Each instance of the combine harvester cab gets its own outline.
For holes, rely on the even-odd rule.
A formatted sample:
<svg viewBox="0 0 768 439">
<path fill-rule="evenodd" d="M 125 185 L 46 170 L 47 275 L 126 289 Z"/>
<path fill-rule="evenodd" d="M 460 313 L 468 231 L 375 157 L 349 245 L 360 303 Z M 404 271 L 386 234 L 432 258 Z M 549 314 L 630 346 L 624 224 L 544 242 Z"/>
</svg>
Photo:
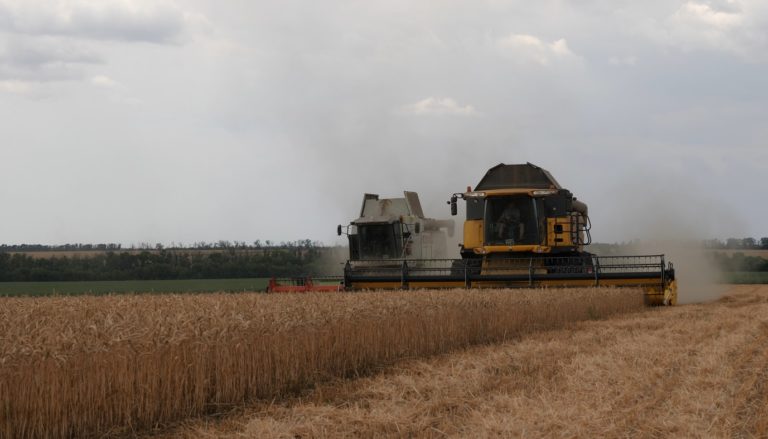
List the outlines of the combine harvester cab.
<svg viewBox="0 0 768 439">
<path fill-rule="evenodd" d="M 337 231 L 338 235 L 347 234 L 349 243 L 350 258 L 345 267 L 345 272 L 349 271 L 351 265 L 362 272 L 382 274 L 400 270 L 402 266 L 410 264 L 413 268 L 425 269 L 432 260 L 446 258 L 448 250 L 447 240 L 454 234 L 454 220 L 439 220 L 425 217 L 417 193 L 405 191 L 403 198 L 389 198 L 381 199 L 375 194 L 364 194 L 359 217 L 346 226 L 338 226 Z M 402 284 L 401 279 L 388 279 L 369 283 L 363 281 L 344 285 L 349 289 L 400 289 Z"/>
<path fill-rule="evenodd" d="M 408 258 L 396 258 L 397 252 L 387 253 L 387 258 L 376 258 L 377 253 L 363 254 L 355 252 L 353 238 L 350 234 L 350 259 L 345 266 L 344 281 L 346 289 L 469 288 L 577 287 L 600 286 L 637 287 L 645 290 L 646 303 L 650 305 L 674 305 L 678 299 L 673 264 L 667 264 L 663 255 L 616 256 L 604 257 L 596 256 L 583 250 L 591 241 L 587 204 L 577 199 L 545 170 L 531 163 L 517 165 L 500 164 L 490 169 L 473 190 L 453 194 L 449 202 L 452 215 L 457 215 L 457 202 L 460 197 L 466 202 L 466 218 L 463 229 L 463 241 L 460 245 L 461 259 L 441 259 L 427 256 Z"/>
<path fill-rule="evenodd" d="M 433 258 L 446 258 L 447 238 L 453 235 L 454 227 L 454 220 L 438 220 L 425 217 L 417 193 L 405 191 L 403 198 L 380 198 L 375 194 L 364 194 L 359 217 L 346 226 L 338 225 L 337 235 L 347 234 L 349 241 L 350 260 L 361 270 L 370 270 L 387 273 L 398 271 L 405 261 L 412 263 L 415 268 L 424 268 Z M 324 277 L 272 278 L 265 291 L 272 293 L 287 292 L 324 292 L 344 290 L 344 284 L 341 277 L 328 276 Z M 357 282 L 356 287 L 347 289 L 400 289 L 401 281 L 393 281 L 387 280 L 373 283 Z"/>
</svg>

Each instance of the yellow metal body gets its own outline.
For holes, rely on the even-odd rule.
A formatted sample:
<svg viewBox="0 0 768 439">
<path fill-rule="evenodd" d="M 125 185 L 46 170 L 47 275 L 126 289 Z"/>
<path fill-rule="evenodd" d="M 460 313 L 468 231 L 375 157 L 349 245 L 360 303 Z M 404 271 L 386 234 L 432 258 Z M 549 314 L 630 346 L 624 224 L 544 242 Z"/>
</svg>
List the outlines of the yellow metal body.
<svg viewBox="0 0 768 439">
<path fill-rule="evenodd" d="M 572 229 L 573 222 L 570 216 L 563 217 L 547 218 L 547 233 L 546 240 L 549 247 L 554 247 L 574 246 L 578 244 L 573 242 Z"/>
<path fill-rule="evenodd" d="M 575 230 L 575 225 L 584 220 L 579 216 L 570 214 L 559 217 L 549 217 L 546 221 L 546 234 L 539 244 L 513 245 L 485 245 L 485 231 L 484 227 L 485 219 L 465 220 L 463 231 L 463 248 L 476 254 L 481 255 L 496 253 L 508 253 L 511 257 L 521 253 L 530 253 L 545 254 L 552 253 L 555 248 L 565 248 L 578 252 L 584 250 L 580 242 L 573 240 L 577 235 L 582 238 L 579 231 Z M 491 190 L 483 192 L 486 198 L 515 195 L 533 197 L 536 191 L 515 189 L 516 190 Z"/>
<path fill-rule="evenodd" d="M 469 249 L 480 249 L 483 247 L 484 239 L 484 231 L 483 220 L 467 220 L 464 224 L 464 248 Z"/>
</svg>

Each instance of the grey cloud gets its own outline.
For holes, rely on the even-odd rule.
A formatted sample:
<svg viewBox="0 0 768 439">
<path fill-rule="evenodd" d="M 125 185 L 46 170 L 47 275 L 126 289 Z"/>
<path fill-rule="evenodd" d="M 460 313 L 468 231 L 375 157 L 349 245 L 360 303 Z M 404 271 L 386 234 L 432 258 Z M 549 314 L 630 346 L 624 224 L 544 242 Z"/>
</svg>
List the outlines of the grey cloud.
<svg viewBox="0 0 768 439">
<path fill-rule="evenodd" d="M 105 77 L 100 71 L 94 71 L 94 67 L 108 64 L 107 55 L 113 52 L 118 45 L 128 43 L 154 43 L 176 47 L 189 41 L 193 33 L 209 25 L 203 15 L 185 10 L 172 1 L 139 1 L 129 2 L 109 0 L 95 2 L 82 0 L 65 0 L 55 4 L 42 0 L 0 0 L 0 79 L 6 82 L 1 90 L 22 94 L 40 88 L 41 84 L 59 81 L 80 81 L 103 87 L 106 81 L 93 81 L 92 77 Z M 55 90 L 48 86 L 49 92 Z"/>
<path fill-rule="evenodd" d="M 87 64 L 101 63 L 104 59 L 94 51 L 80 45 L 49 38 L 38 38 L 34 39 L 13 37 L 8 37 L 0 47 L 0 53 L 2 53 L 2 59 L 9 63 L 34 67 L 50 63 Z"/>
<path fill-rule="evenodd" d="M 405 189 L 418 191 L 429 216 L 448 217 L 445 201 L 450 194 L 476 183 L 488 167 L 500 163 L 533 162 L 546 168 L 590 205 L 598 240 L 623 240 L 629 233 L 614 210 L 642 195 L 651 200 L 666 196 L 664 187 L 686 182 L 686 191 L 705 193 L 714 200 L 727 199 L 729 213 L 746 219 L 736 227 L 713 224 L 705 233 L 766 233 L 768 207 L 753 201 L 765 173 L 765 113 L 768 108 L 767 65 L 710 45 L 689 49 L 670 39 L 668 20 L 685 2 L 624 0 L 505 2 L 452 1 L 449 6 L 410 1 L 366 2 L 288 0 L 276 2 L 194 0 L 194 5 L 215 24 L 216 45 L 193 40 L 180 46 L 83 41 L 108 58 L 101 64 L 79 63 L 93 81 L 67 85 L 72 92 L 41 103 L 0 99 L 0 117 L 20 121 L 4 128 L 3 159 L 9 170 L 0 175 L 0 187 L 13 187 L 0 204 L 29 212 L 29 221 L 9 219 L 0 242 L 102 240 L 127 242 L 314 238 L 333 243 L 335 225 L 354 216 L 364 191 L 396 196 Z M 757 2 L 741 3 L 744 7 L 727 11 L 746 15 L 744 28 L 759 31 Z M 123 107 L 101 97 L 127 88 L 141 104 Z M 31 187 L 15 184 L 33 167 L 41 177 Z M 108 85 L 112 77 L 122 85 L 96 89 L 90 82 Z M 517 35 L 511 47 L 499 47 L 498 41 Z M 719 38 L 730 38 L 741 32 L 731 28 Z M 4 87 L 17 90 L 20 85 L 9 81 Z M 46 218 L 54 210 L 61 221 Z M 51 38 L 85 40 L 59 35 Z M 50 130 L 34 130 L 42 123 Z"/>
<path fill-rule="evenodd" d="M 242 113 L 234 117 L 265 121 L 288 142 L 304 152 L 312 166 L 301 171 L 314 176 L 319 197 L 326 198 L 340 217 L 355 211 L 361 191 L 374 191 L 395 194 L 404 188 L 422 191 L 425 206 L 433 215 L 446 215 L 442 202 L 447 194 L 476 182 L 485 170 L 494 163 L 532 161 L 550 169 L 589 202 L 601 223 L 600 240 L 622 239 L 623 228 L 608 219 L 619 190 L 602 197 L 604 186 L 623 179 L 603 177 L 609 167 L 625 172 L 639 166 L 647 171 L 637 174 L 637 186 L 657 173 L 679 172 L 682 178 L 710 174 L 733 146 L 758 148 L 762 124 L 755 119 L 765 107 L 764 96 L 753 103 L 739 91 L 740 87 L 761 95 L 764 67 L 743 63 L 718 53 L 682 53 L 668 49 L 675 46 L 640 31 L 649 21 L 661 26 L 677 9 L 669 4 L 638 5 L 626 23 L 614 20 L 620 11 L 583 8 L 577 11 L 547 1 L 543 6 L 499 11 L 464 10 L 461 2 L 453 13 L 420 14 L 418 8 L 406 19 L 384 13 L 374 20 L 361 11 L 343 11 L 357 19 L 326 28 L 337 19 L 339 11 L 311 12 L 312 22 L 268 13 L 276 21 L 258 29 L 273 36 L 256 40 L 259 48 L 274 54 L 266 65 L 265 90 L 243 96 L 232 108 L 248 108 L 247 101 L 258 97 L 269 104 L 269 113 Z M 417 102 L 426 96 L 452 98 L 461 105 L 471 105 L 484 113 L 482 118 L 403 118 L 383 111 L 406 102 Z M 493 43 L 512 35 L 525 35 L 508 55 L 493 49 Z M 295 33 L 268 32 L 270 26 L 302 30 L 303 39 L 294 42 Z M 658 165 L 690 161 L 691 169 L 668 171 Z M 606 61 L 617 54 L 630 53 L 616 58 L 633 69 L 618 69 Z M 555 63 L 557 53 L 581 59 L 583 63 Z M 296 175 L 276 178 L 282 188 L 296 185 Z M 691 185 L 718 192 L 705 178 Z M 755 161 L 756 149 L 735 160 Z M 522 56 L 543 62 L 519 62 Z M 558 13 L 556 20 L 548 20 L 555 9 Z M 521 51 L 529 45 L 533 53 Z M 322 35 L 316 40 L 306 35 Z"/>
<path fill-rule="evenodd" d="M 101 56 L 80 44 L 63 41 L 55 38 L 43 37 L 32 38 L 15 36 L 7 36 L 0 46 L 0 79 L 41 82 L 80 79 L 86 75 L 86 66 L 100 64 L 104 62 Z"/>
<path fill-rule="evenodd" d="M 179 42 L 185 29 L 186 16 L 183 10 L 169 2 L 122 2 L 110 0 L 96 2 L 88 1 L 69 1 L 60 3 L 54 8 L 48 2 L 34 1 L 19 1 L 5 0 L 0 3 L 0 25 L 4 31 L 33 35 L 56 35 L 101 40 L 132 41 L 160 43 L 175 43 Z"/>
</svg>

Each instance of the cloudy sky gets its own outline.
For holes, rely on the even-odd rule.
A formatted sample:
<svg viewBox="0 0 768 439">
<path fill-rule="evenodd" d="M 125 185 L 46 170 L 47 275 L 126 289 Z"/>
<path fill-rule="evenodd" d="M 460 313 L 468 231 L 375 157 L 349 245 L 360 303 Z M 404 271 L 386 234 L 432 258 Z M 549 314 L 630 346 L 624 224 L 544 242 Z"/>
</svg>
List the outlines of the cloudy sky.
<svg viewBox="0 0 768 439">
<path fill-rule="evenodd" d="M 473 185 L 495 164 L 532 162 L 545 168 L 589 205 L 596 241 L 616 241 L 661 234 L 689 234 L 703 237 L 768 236 L 768 209 L 764 176 L 768 170 L 768 2 L 760 0 L 421 1 L 361 1 L 63 0 L 0 0 L 0 243 L 120 242 L 124 243 L 310 239 L 336 243 L 335 226 L 356 217 L 364 191 L 395 197 L 405 189 L 419 191 L 428 216 L 446 217 L 449 194 Z"/>
</svg>

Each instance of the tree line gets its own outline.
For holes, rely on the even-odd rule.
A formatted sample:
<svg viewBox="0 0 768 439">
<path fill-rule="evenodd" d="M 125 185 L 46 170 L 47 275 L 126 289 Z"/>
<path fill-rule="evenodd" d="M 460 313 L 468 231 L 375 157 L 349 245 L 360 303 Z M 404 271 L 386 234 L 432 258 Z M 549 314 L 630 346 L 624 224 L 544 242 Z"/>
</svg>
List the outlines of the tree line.
<svg viewBox="0 0 768 439">
<path fill-rule="evenodd" d="M 740 252 L 731 252 L 731 255 L 721 252 L 714 252 L 711 256 L 719 269 L 725 272 L 768 272 L 768 259 L 761 256 L 747 255 Z M 748 237 L 746 238 L 729 238 L 725 240 L 712 239 L 704 241 L 704 248 L 712 250 L 768 250 L 768 237 L 764 237 L 759 239 Z"/>
<path fill-rule="evenodd" d="M 330 250 L 313 245 L 278 248 L 267 248 L 260 251 L 239 251 L 235 248 L 218 252 L 195 252 L 160 249 L 155 251 L 128 252 L 124 251 L 107 251 L 95 255 L 36 258 L 28 254 L 0 252 L 0 281 L 76 281 L 123 280 L 207 279 L 230 278 L 313 276 L 328 274 L 329 268 L 324 256 Z"/>
<path fill-rule="evenodd" d="M 54 251 L 96 251 L 145 250 L 216 250 L 245 249 L 281 249 L 323 247 L 322 243 L 308 239 L 276 242 L 269 240 L 263 240 L 258 239 L 252 242 L 220 240 L 215 242 L 209 242 L 201 241 L 190 244 L 178 243 L 173 242 L 167 245 L 160 243 L 152 243 L 144 242 L 125 246 L 119 243 L 70 243 L 58 245 L 32 244 L 0 244 L 0 252 L 31 252 Z"/>
<path fill-rule="evenodd" d="M 67 244 L 54 246 L 34 244 L 0 245 L 0 281 L 76 281 L 111 280 L 215 279 L 222 278 L 281 277 L 336 275 L 340 273 L 339 261 L 345 259 L 347 253 L 344 248 L 325 247 L 321 244 L 310 240 L 302 240 L 278 243 L 257 240 L 251 243 L 237 241 L 199 242 L 189 246 L 174 244 L 166 247 L 161 244 L 142 244 L 138 249 L 134 246 L 126 248 L 119 244 Z M 768 259 L 737 252 L 729 254 L 714 251 L 711 256 L 717 267 L 724 271 L 739 271 L 768 272 Z M 715 250 L 734 250 L 768 249 L 768 238 L 729 238 L 723 241 L 715 239 L 702 242 L 705 248 Z M 75 252 L 79 250 L 102 251 L 96 254 L 66 255 L 43 258 L 33 256 L 36 251 L 62 251 Z M 612 248 L 621 244 L 594 244 Z M 197 250 L 216 250 L 206 252 Z"/>
<path fill-rule="evenodd" d="M 758 256 L 749 256 L 739 252 L 729 255 L 724 253 L 716 252 L 711 255 L 717 267 L 726 272 L 768 272 L 768 259 Z"/>
<path fill-rule="evenodd" d="M 716 239 L 704 240 L 704 247 L 708 249 L 734 249 L 757 250 L 763 249 L 764 250 L 768 250 L 768 237 L 756 238 L 749 237 L 745 238 L 728 238 L 725 240 Z"/>
</svg>

